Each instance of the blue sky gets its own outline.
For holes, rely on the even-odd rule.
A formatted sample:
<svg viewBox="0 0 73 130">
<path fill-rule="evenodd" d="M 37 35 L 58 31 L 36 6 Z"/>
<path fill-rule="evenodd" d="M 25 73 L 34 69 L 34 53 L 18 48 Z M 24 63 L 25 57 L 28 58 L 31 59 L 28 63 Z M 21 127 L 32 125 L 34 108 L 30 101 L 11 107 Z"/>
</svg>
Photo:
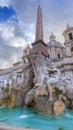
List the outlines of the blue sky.
<svg viewBox="0 0 73 130">
<path fill-rule="evenodd" d="M 16 13 L 12 7 L 9 7 L 10 8 L 4 6 L 4 7 L 0 7 L 0 21 L 2 23 L 2 22 L 6 22 L 10 17 L 15 16 L 15 18 L 16 18 Z M 15 20 L 15 19 L 14 19 Z M 16 19 L 17 20 L 17 19 Z"/>
<path fill-rule="evenodd" d="M 27 45 L 27 44 L 31 44 L 34 41 L 35 37 L 35 32 L 36 18 L 37 8 L 40 2 L 41 8 L 42 6 L 43 17 L 44 35 L 44 39 L 46 43 L 47 41 L 48 43 L 51 32 L 53 32 L 56 37 L 57 40 L 62 43 L 64 42 L 63 32 L 66 28 L 67 24 L 68 24 L 71 26 L 73 26 L 73 0 L 69 1 L 71 0 L 0 0 L 0 68 L 3 68 L 11 66 L 13 63 L 21 59 L 23 50 Z"/>
</svg>

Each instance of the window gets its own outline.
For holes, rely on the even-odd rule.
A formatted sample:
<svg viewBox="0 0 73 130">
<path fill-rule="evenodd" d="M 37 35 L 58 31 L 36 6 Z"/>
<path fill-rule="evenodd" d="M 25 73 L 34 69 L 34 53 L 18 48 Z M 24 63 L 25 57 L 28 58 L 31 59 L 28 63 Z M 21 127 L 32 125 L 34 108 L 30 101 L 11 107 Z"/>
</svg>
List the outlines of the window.
<svg viewBox="0 0 73 130">
<path fill-rule="evenodd" d="M 50 54 L 48 54 L 48 58 L 50 58 Z"/>
<path fill-rule="evenodd" d="M 58 55 L 58 59 L 60 59 L 61 58 L 59 53 Z"/>
<path fill-rule="evenodd" d="M 73 33 L 69 33 L 69 40 L 72 40 L 73 39 L 72 34 Z"/>
<path fill-rule="evenodd" d="M 73 48 L 72 46 L 71 51 L 72 57 L 73 55 Z"/>
</svg>

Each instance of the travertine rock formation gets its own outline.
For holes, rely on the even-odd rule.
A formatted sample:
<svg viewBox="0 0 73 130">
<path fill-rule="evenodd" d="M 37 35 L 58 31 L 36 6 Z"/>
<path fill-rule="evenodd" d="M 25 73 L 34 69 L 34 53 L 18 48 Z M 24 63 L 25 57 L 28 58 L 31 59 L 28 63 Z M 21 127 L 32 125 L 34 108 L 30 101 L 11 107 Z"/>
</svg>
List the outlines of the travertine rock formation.
<svg viewBox="0 0 73 130">
<path fill-rule="evenodd" d="M 67 93 L 68 90 L 70 94 L 70 83 L 68 78 L 62 77 L 61 73 L 60 72 L 50 61 L 46 61 L 43 56 L 39 53 L 39 54 L 32 56 L 30 56 L 30 62 L 33 68 L 34 74 L 33 83 L 33 87 L 27 94 L 25 101 L 25 105 L 30 106 L 37 109 L 38 110 L 45 113 L 52 114 L 60 115 L 64 110 L 65 109 L 65 105 L 68 106 L 69 104 L 69 97 Z M 60 111 L 57 111 L 58 105 L 59 104 L 60 104 L 59 106 L 61 106 L 59 110 Z M 57 103 L 58 101 L 58 104 Z"/>
<path fill-rule="evenodd" d="M 65 106 L 63 102 L 61 101 L 56 101 L 54 104 L 54 112 L 56 116 L 58 116 L 64 112 Z"/>
</svg>

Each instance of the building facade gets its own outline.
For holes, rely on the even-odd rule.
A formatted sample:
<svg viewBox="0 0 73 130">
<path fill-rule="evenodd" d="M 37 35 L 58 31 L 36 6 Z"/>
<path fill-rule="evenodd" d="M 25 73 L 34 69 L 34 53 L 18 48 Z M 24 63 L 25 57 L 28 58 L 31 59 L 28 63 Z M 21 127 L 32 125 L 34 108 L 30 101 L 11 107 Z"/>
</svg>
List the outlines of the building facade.
<svg viewBox="0 0 73 130">
<path fill-rule="evenodd" d="M 63 75 L 64 77 L 65 75 L 66 79 L 67 77 L 73 86 L 73 79 L 72 81 L 73 77 L 73 27 L 70 27 L 68 24 L 67 27 L 63 34 L 65 41 L 62 45 L 60 42 L 59 42 L 55 40 L 55 37 L 52 33 L 50 37 L 50 42 L 48 42 L 47 46 L 48 54 L 48 58 L 49 58 L 51 62 L 53 62 L 56 67 L 57 65 L 57 69 L 58 67 Z"/>
</svg>

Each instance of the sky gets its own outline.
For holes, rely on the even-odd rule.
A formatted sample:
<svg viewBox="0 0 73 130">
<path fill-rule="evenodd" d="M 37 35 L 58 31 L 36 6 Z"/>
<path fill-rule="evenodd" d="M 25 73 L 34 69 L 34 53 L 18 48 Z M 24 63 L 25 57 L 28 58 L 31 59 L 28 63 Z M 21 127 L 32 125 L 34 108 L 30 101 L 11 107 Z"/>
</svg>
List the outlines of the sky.
<svg viewBox="0 0 73 130">
<path fill-rule="evenodd" d="M 62 43 L 64 43 L 63 31 L 66 29 L 67 24 L 70 24 L 68 25 L 73 26 L 73 0 L 69 1 L 71 0 L 0 0 L 0 69 L 6 68 L 12 66 L 13 63 L 20 61 L 23 54 L 23 50 L 27 45 L 32 43 L 35 39 L 35 35 L 36 19 L 37 8 L 39 4 L 40 4 L 42 8 L 43 18 L 44 36 L 44 40 L 46 43 L 50 40 L 49 39 L 51 32 L 56 36 L 56 40 L 57 40 Z"/>
</svg>

